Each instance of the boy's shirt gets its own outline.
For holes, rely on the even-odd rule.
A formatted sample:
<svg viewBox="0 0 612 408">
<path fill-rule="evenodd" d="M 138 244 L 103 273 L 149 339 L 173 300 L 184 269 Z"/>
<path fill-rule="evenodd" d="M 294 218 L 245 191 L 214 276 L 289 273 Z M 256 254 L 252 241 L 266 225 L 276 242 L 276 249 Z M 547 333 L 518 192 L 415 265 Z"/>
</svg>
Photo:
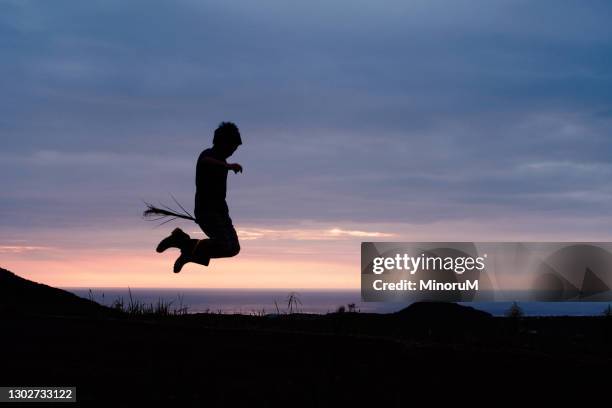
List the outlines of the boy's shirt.
<svg viewBox="0 0 612 408">
<path fill-rule="evenodd" d="M 203 151 L 199 156 L 196 169 L 196 183 L 195 206 L 194 213 L 196 220 L 212 213 L 219 213 L 228 214 L 228 209 L 226 201 L 227 181 L 228 169 L 224 167 L 207 163 L 203 159 L 209 157 L 228 163 L 225 159 L 216 156 L 212 148 Z"/>
</svg>

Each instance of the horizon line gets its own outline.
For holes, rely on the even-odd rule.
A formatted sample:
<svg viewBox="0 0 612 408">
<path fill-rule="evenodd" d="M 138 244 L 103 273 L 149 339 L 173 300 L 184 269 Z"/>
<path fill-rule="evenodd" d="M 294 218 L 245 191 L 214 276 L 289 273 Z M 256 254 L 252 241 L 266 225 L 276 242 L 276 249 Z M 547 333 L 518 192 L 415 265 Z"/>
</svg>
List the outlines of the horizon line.
<svg viewBox="0 0 612 408">
<path fill-rule="evenodd" d="M 302 290 L 315 291 L 360 291 L 361 287 L 347 288 L 312 287 L 294 288 L 273 288 L 275 287 L 268 288 L 258 287 L 254 288 L 246 287 L 235 288 L 229 287 L 143 287 L 137 286 L 133 287 L 129 286 L 113 286 L 95 287 L 73 286 L 57 286 L 57 288 L 65 290 L 78 289 L 84 290 L 95 289 L 152 289 L 175 290 L 199 290 L 203 289 L 216 290 L 228 290 L 249 291 L 258 290 L 262 291 L 266 290 L 271 291 L 298 291 Z"/>
</svg>

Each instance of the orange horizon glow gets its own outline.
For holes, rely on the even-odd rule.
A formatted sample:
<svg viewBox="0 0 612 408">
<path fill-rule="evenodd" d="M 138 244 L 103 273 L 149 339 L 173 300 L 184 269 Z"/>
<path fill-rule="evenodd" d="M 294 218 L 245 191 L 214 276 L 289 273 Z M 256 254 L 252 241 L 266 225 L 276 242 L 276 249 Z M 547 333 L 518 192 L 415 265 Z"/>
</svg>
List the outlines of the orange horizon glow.
<svg viewBox="0 0 612 408">
<path fill-rule="evenodd" d="M 527 237 L 513 219 L 506 221 L 496 220 L 494 230 L 485 224 L 466 221 L 414 225 L 402 224 L 346 223 L 342 226 L 312 223 L 299 223 L 289 226 L 262 227 L 250 224 L 238 225 L 242 251 L 236 258 L 213 259 L 209 267 L 188 263 L 180 274 L 174 274 L 171 269 L 179 250 L 171 249 L 162 255 L 154 251 L 158 241 L 168 233 L 170 228 L 151 229 L 150 225 L 134 224 L 130 227 L 97 229 L 88 228 L 56 229 L 30 231 L 25 235 L 19 231 L 6 231 L 0 243 L 0 266 L 28 279 L 52 286 L 66 288 L 203 288 L 228 289 L 358 289 L 360 285 L 360 242 L 365 241 L 538 241 L 562 240 L 559 235 L 548 233 L 531 233 Z M 606 241 L 609 237 L 580 234 L 573 236 L 576 240 Z M 196 238 L 203 238 L 203 234 L 191 224 L 183 229 Z"/>
<path fill-rule="evenodd" d="M 54 242 L 54 245 L 36 245 L 25 242 L 5 244 L 0 245 L 1 266 L 27 279 L 57 287 L 68 288 L 104 287 L 109 288 L 206 288 L 223 289 L 230 288 L 255 289 L 359 289 L 359 251 L 361 239 L 393 237 L 393 234 L 354 229 L 330 228 L 264 228 L 246 227 L 238 230 L 243 251 L 236 257 L 229 259 L 213 259 L 209 267 L 189 263 L 177 275 L 171 271 L 179 250 L 171 249 L 163 254 L 156 253 L 153 248 L 160 236 L 151 240 L 147 246 L 128 247 L 127 241 L 137 242 L 143 240 L 139 231 L 99 231 L 95 242 L 92 238 L 80 239 L 79 235 L 91 235 L 86 231 L 78 231 L 71 241 L 57 241 L 58 234 L 51 230 L 44 234 L 44 242 Z M 204 236 L 199 230 L 185 228 L 195 238 Z"/>
</svg>

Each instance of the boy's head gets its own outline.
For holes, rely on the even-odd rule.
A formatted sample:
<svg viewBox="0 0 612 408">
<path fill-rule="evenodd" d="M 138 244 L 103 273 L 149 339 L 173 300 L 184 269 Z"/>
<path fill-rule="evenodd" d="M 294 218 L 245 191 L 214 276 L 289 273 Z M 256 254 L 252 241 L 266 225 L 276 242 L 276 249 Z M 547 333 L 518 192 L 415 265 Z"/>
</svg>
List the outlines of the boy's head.
<svg viewBox="0 0 612 408">
<path fill-rule="evenodd" d="M 238 127 L 233 122 L 222 122 L 214 132 L 213 145 L 217 150 L 221 152 L 224 157 L 227 158 L 231 156 L 242 142 Z"/>
</svg>

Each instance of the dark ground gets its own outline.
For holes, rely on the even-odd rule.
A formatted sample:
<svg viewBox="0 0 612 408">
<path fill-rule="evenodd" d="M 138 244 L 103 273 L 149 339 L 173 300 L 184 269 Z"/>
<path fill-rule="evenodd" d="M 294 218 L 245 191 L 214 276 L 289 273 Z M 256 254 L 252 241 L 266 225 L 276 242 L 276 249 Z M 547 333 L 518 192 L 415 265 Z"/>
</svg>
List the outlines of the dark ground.
<svg viewBox="0 0 612 408">
<path fill-rule="evenodd" d="M 86 300 L 38 289 L 38 309 L 14 307 L 15 293 L 26 281 L 0 269 L 0 307 L 1 347 L 0 386 L 76 385 L 79 405 L 124 406 L 254 406 L 408 406 L 426 398 L 428 405 L 484 402 L 490 406 L 514 400 L 530 405 L 539 400 L 549 403 L 577 398 L 583 402 L 606 404 L 609 389 L 599 381 L 608 382 L 612 359 L 612 317 L 496 318 L 486 313 L 454 304 L 434 303 L 415 304 L 401 312 L 386 315 L 355 313 L 312 315 L 251 316 L 206 314 L 179 316 L 128 316 L 91 304 Z M 30 292 L 23 289 L 21 303 L 25 305 Z"/>
</svg>

